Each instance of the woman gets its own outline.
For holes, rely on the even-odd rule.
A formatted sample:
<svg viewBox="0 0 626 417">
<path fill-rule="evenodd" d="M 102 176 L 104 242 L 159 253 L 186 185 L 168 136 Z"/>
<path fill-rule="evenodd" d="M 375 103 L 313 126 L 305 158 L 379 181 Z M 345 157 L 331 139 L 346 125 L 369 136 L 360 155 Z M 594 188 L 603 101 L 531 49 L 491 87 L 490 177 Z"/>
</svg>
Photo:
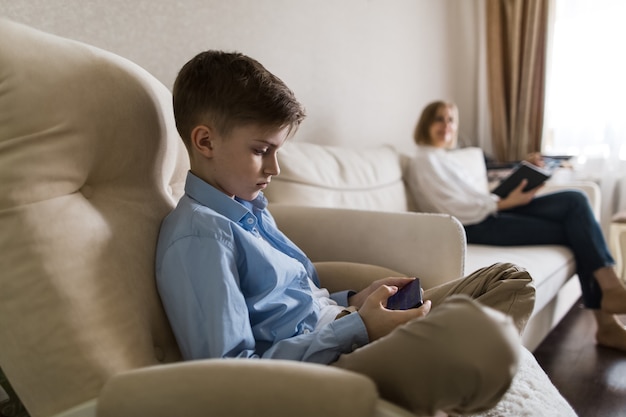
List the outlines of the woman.
<svg viewBox="0 0 626 417">
<path fill-rule="evenodd" d="M 451 214 L 460 220 L 466 231 L 468 243 L 496 245 L 532 245 L 555 244 L 568 246 L 574 252 L 584 305 L 593 310 L 598 326 L 596 336 L 597 344 L 626 351 L 626 330 L 615 314 L 626 314 L 626 290 L 613 269 L 614 261 L 608 249 L 600 227 L 584 194 L 573 190 L 562 191 L 536 196 L 540 187 L 524 192 L 526 180 L 522 181 L 508 196 L 501 198 L 478 187 L 464 167 L 448 156 L 447 151 L 456 146 L 458 121 L 458 108 L 452 103 L 437 101 L 424 108 L 413 135 L 418 150 L 409 167 L 408 185 L 414 195 L 419 195 L 420 210 Z"/>
</svg>

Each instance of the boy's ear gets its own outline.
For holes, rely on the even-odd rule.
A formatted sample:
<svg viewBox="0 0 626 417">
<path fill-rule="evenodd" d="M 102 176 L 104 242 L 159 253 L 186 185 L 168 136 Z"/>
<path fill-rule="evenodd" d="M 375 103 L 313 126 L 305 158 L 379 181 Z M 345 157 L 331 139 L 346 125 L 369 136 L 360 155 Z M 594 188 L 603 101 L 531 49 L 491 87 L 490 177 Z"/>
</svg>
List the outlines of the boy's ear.
<svg viewBox="0 0 626 417">
<path fill-rule="evenodd" d="M 204 125 L 200 125 L 195 127 L 192 131 L 190 140 L 191 146 L 195 151 L 208 158 L 213 157 L 213 149 L 214 131 L 209 127 Z"/>
</svg>

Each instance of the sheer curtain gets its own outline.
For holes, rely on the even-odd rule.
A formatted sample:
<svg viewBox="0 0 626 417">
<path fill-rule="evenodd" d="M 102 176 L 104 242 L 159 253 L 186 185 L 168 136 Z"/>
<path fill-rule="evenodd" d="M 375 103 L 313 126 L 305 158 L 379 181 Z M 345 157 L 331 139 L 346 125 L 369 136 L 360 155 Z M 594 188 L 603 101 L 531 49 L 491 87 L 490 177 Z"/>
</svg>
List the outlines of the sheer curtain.
<svg viewBox="0 0 626 417">
<path fill-rule="evenodd" d="M 609 172 L 626 172 L 626 54 L 623 49 L 626 38 L 626 0 L 553 0 L 552 31 L 548 69 L 544 131 L 542 150 L 547 155 L 574 155 L 581 170 L 590 175 L 593 171 L 597 177 Z"/>
<path fill-rule="evenodd" d="M 602 198 L 601 224 L 606 234 L 613 213 L 626 209 L 626 54 L 623 49 L 626 36 L 626 0 L 552 0 L 552 40 L 549 48 L 544 129 L 542 152 L 548 155 L 573 155 L 574 175 L 579 179 L 596 181 L 600 186 Z"/>
</svg>

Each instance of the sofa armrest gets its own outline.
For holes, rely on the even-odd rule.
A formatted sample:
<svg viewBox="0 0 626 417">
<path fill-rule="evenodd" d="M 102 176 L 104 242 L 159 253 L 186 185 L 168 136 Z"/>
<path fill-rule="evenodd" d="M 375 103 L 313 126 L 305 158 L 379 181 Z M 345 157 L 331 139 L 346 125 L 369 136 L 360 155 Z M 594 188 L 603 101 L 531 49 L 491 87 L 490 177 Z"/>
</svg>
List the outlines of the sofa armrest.
<svg viewBox="0 0 626 417">
<path fill-rule="evenodd" d="M 278 360 L 231 360 L 210 359 L 147 367 L 122 373 L 111 378 L 104 386 L 99 397 L 97 407 L 98 417 L 130 417 L 143 416 L 160 417 L 183 416 L 191 417 L 220 416 L 244 417 L 277 415 L 342 417 L 347 415 L 370 416 L 374 415 L 378 399 L 375 384 L 368 378 L 359 374 L 328 366 Z"/>
<path fill-rule="evenodd" d="M 273 204 L 269 208 L 280 229 L 315 262 L 326 261 L 338 261 L 362 263 L 376 265 L 391 269 L 408 276 L 419 276 L 426 289 L 459 277 L 463 274 L 466 248 L 465 230 L 457 219 L 449 215 L 411 212 L 386 212 Z"/>
<path fill-rule="evenodd" d="M 553 183 L 548 181 L 538 194 L 542 194 L 569 189 L 576 189 L 581 191 L 586 194 L 588 198 L 593 211 L 597 219 L 600 219 L 601 207 L 601 193 L 599 185 L 590 181 L 583 181 L 557 182 Z"/>
</svg>

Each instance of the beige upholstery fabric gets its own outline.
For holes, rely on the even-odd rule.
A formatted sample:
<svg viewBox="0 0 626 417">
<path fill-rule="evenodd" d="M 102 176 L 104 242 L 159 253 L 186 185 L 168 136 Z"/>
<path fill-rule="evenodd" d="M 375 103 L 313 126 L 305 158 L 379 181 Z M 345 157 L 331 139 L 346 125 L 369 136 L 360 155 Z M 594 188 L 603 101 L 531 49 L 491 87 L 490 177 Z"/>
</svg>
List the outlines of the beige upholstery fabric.
<svg viewBox="0 0 626 417">
<path fill-rule="evenodd" d="M 370 416 L 378 397 L 373 381 L 356 373 L 339 371 L 334 367 L 279 360 L 233 360 L 207 360 L 139 369 L 134 372 L 115 375 L 104 388 L 98 404 L 98 417 L 265 417 L 323 417 Z"/>
<path fill-rule="evenodd" d="M 302 249 L 313 262 L 338 261 L 377 265 L 405 275 L 420 277 L 423 288 L 430 288 L 463 275 L 466 249 L 465 233 L 459 221 L 450 216 L 441 214 L 384 212 L 368 210 L 340 209 L 272 204 L 270 209 L 280 229 L 295 243 Z"/>
<path fill-rule="evenodd" d="M 400 277 L 406 275 L 393 270 L 375 265 L 346 262 L 333 262 L 327 261 L 325 262 L 316 262 L 315 267 L 319 277 L 322 287 L 326 288 L 330 293 L 344 290 L 347 288 L 355 291 L 359 291 L 365 288 L 372 282 L 378 279 L 388 277 Z"/>
<path fill-rule="evenodd" d="M 128 61 L 88 46 L 49 35 L 5 21 L 0 21 L 0 208 L 0 363 L 32 415 L 47 415 L 95 396 L 109 376 L 124 370 L 179 359 L 179 353 L 153 285 L 153 262 L 156 238 L 161 219 L 173 206 L 172 186 L 179 193 L 186 169 L 186 156 L 170 117 L 171 96 L 167 89 Z"/>
<path fill-rule="evenodd" d="M 357 150 L 299 142 L 288 142 L 281 150 L 279 156 L 281 174 L 275 177 L 265 193 L 270 202 L 280 195 L 280 202 L 289 204 L 324 207 L 341 207 L 367 210 L 371 207 L 386 211 L 406 211 L 407 199 L 402 178 L 402 172 L 398 153 L 389 146 Z"/>
</svg>

